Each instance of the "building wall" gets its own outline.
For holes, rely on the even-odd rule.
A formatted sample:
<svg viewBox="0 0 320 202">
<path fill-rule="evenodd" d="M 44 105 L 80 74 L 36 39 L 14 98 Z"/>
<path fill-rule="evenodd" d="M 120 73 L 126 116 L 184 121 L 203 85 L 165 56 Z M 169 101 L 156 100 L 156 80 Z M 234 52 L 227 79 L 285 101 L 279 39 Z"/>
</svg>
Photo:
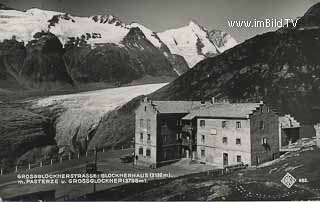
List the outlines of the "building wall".
<svg viewBox="0 0 320 202">
<path fill-rule="evenodd" d="M 237 164 L 237 155 L 241 155 L 241 161 L 245 164 L 251 164 L 250 147 L 250 121 L 247 119 L 223 119 L 197 118 L 197 159 L 206 163 L 219 166 L 223 166 L 223 153 L 228 154 L 228 165 Z M 242 144 L 238 145 L 236 143 L 236 138 L 240 138 Z M 200 124 L 201 120 L 205 120 L 205 127 L 201 127 Z M 202 157 L 201 150 L 205 150 L 205 157 Z M 240 122 L 241 126 L 240 128 L 236 128 L 237 122 Z M 227 143 L 223 143 L 223 139 L 225 136 L 227 139 Z M 225 121 L 226 125 L 225 127 L 222 127 L 222 122 Z M 202 137 L 204 135 L 205 138 L 203 142 Z M 216 134 L 212 133 L 216 131 Z"/>
<path fill-rule="evenodd" d="M 155 165 L 157 161 L 156 155 L 157 147 L 157 124 L 156 120 L 157 114 L 156 110 L 151 106 L 150 101 L 148 101 L 144 100 L 141 104 L 136 111 L 135 124 L 135 164 L 137 165 L 150 167 L 151 165 Z M 150 157 L 146 155 L 147 151 L 147 149 L 150 149 L 151 153 Z M 139 154 L 139 148 L 143 148 L 143 155 Z M 150 127 L 148 127 L 148 120 L 150 120 L 149 123 L 150 123 Z M 148 134 L 150 134 L 150 140 L 148 140 Z M 141 134 L 143 135 L 143 139 L 141 139 Z M 143 123 L 141 126 L 141 119 Z"/>
<path fill-rule="evenodd" d="M 280 132 L 281 132 L 281 146 L 285 146 L 289 144 L 291 141 L 291 143 L 295 143 L 299 138 L 300 130 L 300 128 L 282 128 Z"/>
<path fill-rule="evenodd" d="M 275 159 L 273 158 L 279 154 L 279 119 L 277 114 L 276 114 L 265 105 L 263 105 L 262 108 L 253 113 L 250 117 L 251 123 L 250 121 L 251 141 L 251 157 L 252 165 L 257 165 L 270 160 Z M 263 138 L 266 138 L 267 144 L 262 144 Z M 264 127 L 260 127 L 262 122 Z"/>
<path fill-rule="evenodd" d="M 320 149 L 320 123 L 316 124 L 314 126 L 316 133 L 316 143 L 317 147 L 319 147 Z"/>
<path fill-rule="evenodd" d="M 184 114 L 158 114 L 157 119 L 158 126 L 157 147 L 158 145 L 157 152 L 157 161 L 158 163 L 170 161 L 175 160 L 181 158 L 181 144 L 179 136 L 180 138 L 182 124 L 181 123 L 181 118 L 186 115 Z"/>
</svg>

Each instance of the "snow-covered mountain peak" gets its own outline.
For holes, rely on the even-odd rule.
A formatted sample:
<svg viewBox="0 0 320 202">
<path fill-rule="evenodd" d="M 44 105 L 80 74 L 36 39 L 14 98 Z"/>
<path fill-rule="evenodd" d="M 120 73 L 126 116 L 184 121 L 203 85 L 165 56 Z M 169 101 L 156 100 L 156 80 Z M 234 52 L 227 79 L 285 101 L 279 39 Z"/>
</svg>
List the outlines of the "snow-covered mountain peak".
<svg viewBox="0 0 320 202">
<path fill-rule="evenodd" d="M 96 15 L 89 17 L 78 17 L 65 13 L 45 10 L 34 8 L 24 11 L 1 9 L 3 5 L 0 9 L 0 42 L 6 39 L 10 39 L 14 38 L 19 41 L 27 43 L 34 39 L 34 35 L 39 32 L 50 32 L 59 38 L 62 44 L 66 44 L 70 40 L 84 40 L 94 48 L 98 44 L 112 43 L 120 45 L 131 29 L 137 27 L 141 30 L 144 36 L 156 47 L 160 49 L 166 57 L 171 54 L 179 55 L 183 57 L 191 68 L 201 60 L 220 53 L 229 48 L 234 46 L 236 42 L 231 36 L 223 32 L 212 32 L 210 35 L 208 30 L 194 20 L 190 21 L 186 26 L 169 30 L 159 33 L 155 32 L 141 24 L 134 22 L 128 25 L 124 23 L 114 15 L 110 14 L 102 15 Z"/>
<path fill-rule="evenodd" d="M 136 22 L 132 22 L 134 23 L 131 23 L 128 27 L 132 28 L 137 27 L 141 30 L 149 41 L 156 47 L 160 48 L 162 43 L 157 34 L 148 28 Z"/>
<path fill-rule="evenodd" d="M 209 39 L 207 30 L 198 24 L 193 21 L 191 21 L 187 26 L 175 29 L 173 29 L 157 34 L 160 38 L 168 47 L 172 53 L 183 56 L 187 62 L 190 68 L 200 61 L 209 56 L 215 55 L 219 53 L 217 49 L 213 43 Z"/>
<path fill-rule="evenodd" d="M 207 31 L 207 29 L 198 23 L 194 20 L 191 20 L 188 25 L 188 27 L 192 28 L 190 29 L 200 30 Z"/>
</svg>

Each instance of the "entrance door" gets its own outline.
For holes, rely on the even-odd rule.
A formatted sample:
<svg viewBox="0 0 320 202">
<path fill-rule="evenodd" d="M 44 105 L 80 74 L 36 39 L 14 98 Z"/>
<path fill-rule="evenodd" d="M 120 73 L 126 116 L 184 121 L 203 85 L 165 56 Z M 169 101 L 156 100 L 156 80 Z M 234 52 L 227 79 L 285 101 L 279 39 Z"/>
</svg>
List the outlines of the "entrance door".
<svg viewBox="0 0 320 202">
<path fill-rule="evenodd" d="M 228 164 L 228 154 L 227 153 L 223 153 L 223 166 L 227 166 Z"/>
</svg>

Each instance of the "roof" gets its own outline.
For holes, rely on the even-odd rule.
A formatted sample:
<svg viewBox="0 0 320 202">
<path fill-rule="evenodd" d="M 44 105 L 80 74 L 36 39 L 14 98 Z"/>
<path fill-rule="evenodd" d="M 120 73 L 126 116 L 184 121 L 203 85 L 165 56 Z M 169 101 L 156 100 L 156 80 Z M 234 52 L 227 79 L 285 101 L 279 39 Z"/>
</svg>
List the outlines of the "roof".
<svg viewBox="0 0 320 202">
<path fill-rule="evenodd" d="M 159 113 L 188 113 L 193 109 L 200 107 L 201 105 L 200 101 L 152 101 L 152 105 L 156 108 Z"/>
<path fill-rule="evenodd" d="M 191 120 L 196 117 L 217 117 L 222 118 L 220 117 L 227 118 L 248 118 L 248 115 L 252 113 L 255 110 L 260 107 L 261 103 L 216 103 L 208 106 L 202 107 L 198 109 L 194 110 L 187 115 L 182 118 L 184 120 Z"/>
<path fill-rule="evenodd" d="M 279 116 L 279 121 L 282 128 L 296 128 L 300 127 L 300 123 L 293 118 L 295 117 L 293 117 L 288 114 L 280 117 Z"/>
</svg>

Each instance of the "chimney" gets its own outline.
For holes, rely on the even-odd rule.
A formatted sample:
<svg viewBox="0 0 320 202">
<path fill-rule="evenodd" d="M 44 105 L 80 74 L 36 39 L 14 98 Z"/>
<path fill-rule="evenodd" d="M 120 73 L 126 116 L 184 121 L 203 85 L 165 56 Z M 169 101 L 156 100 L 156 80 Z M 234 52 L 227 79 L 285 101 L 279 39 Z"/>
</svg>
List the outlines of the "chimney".
<svg viewBox="0 0 320 202">
<path fill-rule="evenodd" d="M 211 100 L 211 104 L 215 104 L 215 97 L 212 97 Z"/>
</svg>

